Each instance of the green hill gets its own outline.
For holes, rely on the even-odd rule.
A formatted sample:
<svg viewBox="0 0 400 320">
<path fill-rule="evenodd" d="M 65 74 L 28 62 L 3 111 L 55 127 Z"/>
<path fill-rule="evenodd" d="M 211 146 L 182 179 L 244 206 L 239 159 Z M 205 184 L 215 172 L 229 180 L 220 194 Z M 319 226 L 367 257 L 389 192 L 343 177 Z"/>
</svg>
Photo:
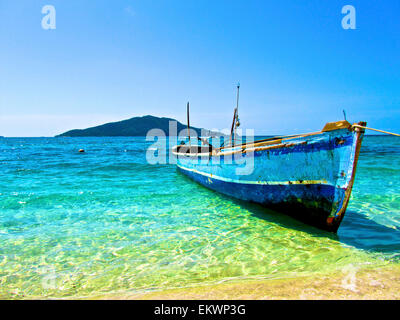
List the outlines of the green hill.
<svg viewBox="0 0 400 320">
<path fill-rule="evenodd" d="M 182 130 L 188 128 L 184 125 L 176 120 L 170 118 L 158 117 L 148 115 L 141 117 L 135 117 L 130 119 L 117 122 L 108 123 L 101 125 L 85 129 L 77 129 L 68 131 L 56 136 L 59 137 L 88 137 L 133 136 L 146 136 L 149 130 L 157 128 L 163 130 L 166 135 L 173 135 L 174 133 L 169 134 L 169 122 L 172 121 L 177 121 L 177 134 Z M 200 135 L 201 133 L 201 128 L 190 127 Z M 208 136 L 212 132 L 206 130 Z"/>
</svg>

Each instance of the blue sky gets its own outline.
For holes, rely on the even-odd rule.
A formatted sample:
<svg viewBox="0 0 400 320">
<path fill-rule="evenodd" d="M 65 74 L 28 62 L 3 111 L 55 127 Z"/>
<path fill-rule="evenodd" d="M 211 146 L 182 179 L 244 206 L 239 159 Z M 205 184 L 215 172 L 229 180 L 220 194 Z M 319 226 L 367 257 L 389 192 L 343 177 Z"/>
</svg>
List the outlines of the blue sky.
<svg viewBox="0 0 400 320">
<path fill-rule="evenodd" d="M 286 134 L 320 130 L 326 122 L 343 119 L 342 109 L 346 109 L 348 119 L 352 121 L 367 121 L 370 126 L 396 132 L 400 131 L 400 3 L 396 0 L 375 1 L 365 0 L 334 0 L 226 1 L 184 0 L 134 1 L 50 0 L 42 1 L 24 0 L 18 1 L 0 0 L 0 136 L 51 136 L 73 128 L 81 128 L 147 114 L 172 117 L 184 122 L 186 101 L 191 101 L 191 124 L 212 129 L 222 129 L 230 126 L 235 102 L 235 83 L 241 82 L 240 118 L 243 128 L 253 128 L 257 134 Z M 56 30 L 45 30 L 41 28 L 42 6 L 54 5 L 56 12 Z M 356 30 L 343 30 L 341 23 L 343 6 L 351 4 L 356 8 Z"/>
</svg>

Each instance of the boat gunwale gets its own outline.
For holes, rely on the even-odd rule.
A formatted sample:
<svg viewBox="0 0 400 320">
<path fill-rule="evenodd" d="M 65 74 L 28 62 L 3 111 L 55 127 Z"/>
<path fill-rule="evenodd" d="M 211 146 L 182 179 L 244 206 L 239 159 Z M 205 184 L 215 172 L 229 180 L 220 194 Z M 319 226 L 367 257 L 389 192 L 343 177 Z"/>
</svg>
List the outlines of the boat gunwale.
<svg viewBox="0 0 400 320">
<path fill-rule="evenodd" d="M 181 157 L 214 157 L 229 156 L 235 154 L 261 151 L 273 149 L 286 148 L 292 147 L 297 145 L 306 144 L 308 141 L 300 141 L 297 143 L 286 143 L 290 141 L 290 140 L 307 137 L 320 135 L 325 133 L 328 131 L 318 131 L 309 133 L 290 136 L 286 136 L 288 138 L 283 138 L 284 136 L 280 136 L 277 138 L 274 137 L 266 139 L 257 140 L 249 143 L 245 143 L 240 145 L 234 146 L 229 146 L 217 148 L 209 152 L 203 153 L 180 153 L 173 150 L 178 147 L 178 145 L 173 147 L 172 152 L 175 155 Z M 348 129 L 349 131 L 353 131 L 356 129 L 352 125 Z M 334 130 L 330 130 L 330 132 L 346 129 L 347 128 L 339 128 Z M 232 151 L 227 151 L 223 152 L 222 150 L 226 150 L 227 149 L 232 149 Z"/>
</svg>

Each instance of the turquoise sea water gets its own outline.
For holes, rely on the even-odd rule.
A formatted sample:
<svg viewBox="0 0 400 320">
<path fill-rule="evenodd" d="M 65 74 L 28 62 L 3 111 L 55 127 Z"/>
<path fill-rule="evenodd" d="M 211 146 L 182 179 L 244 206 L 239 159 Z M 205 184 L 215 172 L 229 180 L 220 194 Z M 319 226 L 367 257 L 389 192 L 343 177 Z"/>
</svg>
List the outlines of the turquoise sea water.
<svg viewBox="0 0 400 320">
<path fill-rule="evenodd" d="M 89 297 L 112 293 L 131 293 L 149 290 L 189 286 L 204 283 L 216 283 L 233 279 L 270 278 L 322 273 L 353 267 L 398 264 L 400 259 L 400 138 L 368 135 L 364 140 L 351 201 L 344 220 L 337 235 L 329 234 L 257 205 L 234 200 L 204 188 L 178 173 L 172 164 L 150 165 L 146 162 L 145 151 L 152 143 L 140 137 L 130 138 L 0 138 L 0 298 L 71 297 Z M 87 153 L 77 153 L 83 147 Z"/>
</svg>

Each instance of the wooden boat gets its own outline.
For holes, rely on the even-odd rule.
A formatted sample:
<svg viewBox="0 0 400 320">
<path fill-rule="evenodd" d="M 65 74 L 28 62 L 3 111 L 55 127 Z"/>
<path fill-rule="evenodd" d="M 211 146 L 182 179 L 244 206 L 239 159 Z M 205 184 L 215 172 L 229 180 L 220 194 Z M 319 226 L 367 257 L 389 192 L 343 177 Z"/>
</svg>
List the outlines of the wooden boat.
<svg viewBox="0 0 400 320">
<path fill-rule="evenodd" d="M 302 221 L 328 231 L 336 232 L 344 216 L 350 197 L 355 177 L 357 163 L 364 134 L 365 121 L 353 125 L 344 120 L 326 124 L 320 132 L 289 136 L 271 138 L 242 144 L 216 148 L 204 142 L 203 145 L 179 145 L 174 147 L 172 151 L 177 158 L 177 168 L 195 181 L 211 189 L 232 197 L 261 204 L 276 211 L 290 215 Z M 246 175 L 238 175 L 236 169 L 241 165 L 235 159 L 234 155 L 249 156 L 254 165 L 252 172 Z"/>
</svg>

